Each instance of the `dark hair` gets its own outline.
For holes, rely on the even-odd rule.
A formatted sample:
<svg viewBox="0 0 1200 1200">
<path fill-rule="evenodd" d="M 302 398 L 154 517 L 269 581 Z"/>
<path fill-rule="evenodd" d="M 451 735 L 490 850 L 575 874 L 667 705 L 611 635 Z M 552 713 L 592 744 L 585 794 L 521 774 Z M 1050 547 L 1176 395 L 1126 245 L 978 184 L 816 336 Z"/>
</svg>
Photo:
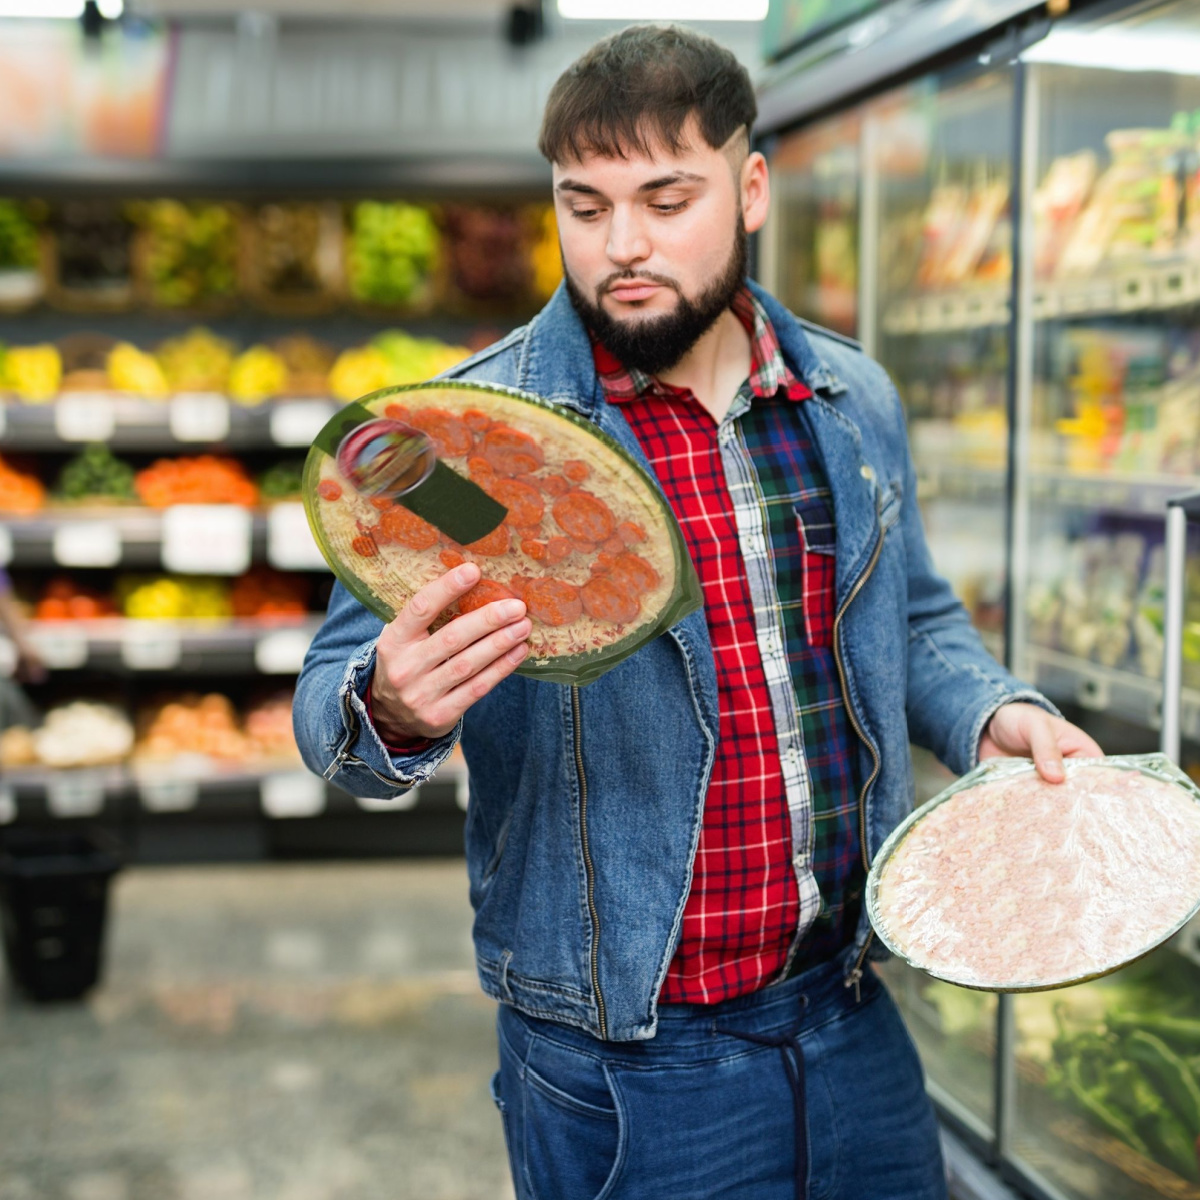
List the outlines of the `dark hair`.
<svg viewBox="0 0 1200 1200">
<path fill-rule="evenodd" d="M 749 131 L 758 113 L 751 77 L 732 52 L 705 35 L 677 26 L 634 25 L 596 43 L 558 78 L 548 97 L 538 142 L 539 150 L 552 164 L 574 161 L 588 154 L 624 159 L 630 151 L 648 155 L 657 144 L 677 153 L 684 147 L 683 130 L 689 116 L 695 114 L 704 142 L 719 150 L 742 127 Z"/>
</svg>

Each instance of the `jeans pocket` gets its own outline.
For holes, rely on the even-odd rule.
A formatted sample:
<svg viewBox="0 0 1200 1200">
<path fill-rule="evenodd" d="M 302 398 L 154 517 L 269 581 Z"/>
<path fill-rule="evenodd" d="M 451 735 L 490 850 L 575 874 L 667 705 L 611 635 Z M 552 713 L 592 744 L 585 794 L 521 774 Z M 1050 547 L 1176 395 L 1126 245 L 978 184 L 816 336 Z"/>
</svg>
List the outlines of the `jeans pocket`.
<svg viewBox="0 0 1200 1200">
<path fill-rule="evenodd" d="M 835 601 L 836 571 L 836 530 L 830 500 L 814 499 L 795 504 L 795 515 L 802 549 L 800 566 L 803 616 L 806 640 L 811 647 L 828 649 L 832 644 Z"/>
<path fill-rule="evenodd" d="M 523 1169 L 530 1194 L 540 1200 L 594 1200 L 602 1193 L 617 1164 L 621 1141 L 620 1117 L 603 1063 L 597 1058 L 536 1038 L 525 1064 Z"/>
</svg>

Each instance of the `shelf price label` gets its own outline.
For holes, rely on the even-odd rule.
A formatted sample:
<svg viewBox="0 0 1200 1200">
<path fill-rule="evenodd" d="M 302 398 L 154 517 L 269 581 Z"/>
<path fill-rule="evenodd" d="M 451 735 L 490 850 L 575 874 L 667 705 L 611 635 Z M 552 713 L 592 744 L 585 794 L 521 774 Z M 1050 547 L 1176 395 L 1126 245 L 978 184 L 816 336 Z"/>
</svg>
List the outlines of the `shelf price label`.
<svg viewBox="0 0 1200 1200">
<path fill-rule="evenodd" d="M 264 635 L 256 642 L 254 654 L 256 668 L 261 674 L 278 675 L 298 674 L 312 639 L 312 631 L 304 629 L 281 629 Z"/>
<path fill-rule="evenodd" d="M 74 630 L 63 629 L 38 631 L 30 635 L 45 666 L 50 670 L 76 670 L 81 668 L 87 663 L 89 652 L 89 644 L 85 634 Z"/>
<path fill-rule="evenodd" d="M 14 789 L 7 785 L 0 785 L 0 825 L 12 824 L 18 816 L 18 808 Z"/>
<path fill-rule="evenodd" d="M 121 634 L 120 653 L 123 664 L 131 670 L 145 671 L 169 670 L 179 665 L 182 654 L 181 638 L 174 629 L 150 621 L 144 622 L 139 621 L 131 623 Z"/>
<path fill-rule="evenodd" d="M 140 802 L 146 811 L 159 814 L 191 811 L 198 805 L 199 785 L 196 779 L 183 777 L 169 772 L 147 773 L 138 775 L 137 783 Z"/>
<path fill-rule="evenodd" d="M 166 510 L 163 518 L 161 558 L 164 569 L 183 574 L 203 574 L 236 575 L 247 571 L 251 560 L 252 518 L 247 510 L 235 505 L 179 505 Z"/>
<path fill-rule="evenodd" d="M 54 407 L 55 432 L 62 440 L 73 442 L 107 441 L 111 438 L 115 427 L 115 411 L 111 398 L 105 394 L 79 392 L 61 395 Z"/>
<path fill-rule="evenodd" d="M 260 785 L 260 795 L 263 812 L 269 817 L 280 819 L 314 817 L 324 811 L 326 802 L 324 781 L 308 772 L 301 771 L 273 774 L 263 778 Z"/>
<path fill-rule="evenodd" d="M 227 438 L 230 430 L 230 405 L 225 396 L 215 393 L 180 393 L 172 399 L 169 412 L 169 427 L 171 435 L 175 440 L 183 442 L 220 442 Z"/>
<path fill-rule="evenodd" d="M 53 816 L 61 818 L 77 818 L 94 816 L 102 811 L 104 804 L 104 781 L 102 776 L 94 771 L 84 769 L 53 772 L 46 783 L 46 801 L 48 809 Z"/>
<path fill-rule="evenodd" d="M 300 570 L 325 568 L 326 564 L 323 555 L 314 539 L 302 503 L 278 503 L 269 512 L 267 518 L 267 559 L 270 564 L 280 570 Z"/>
<path fill-rule="evenodd" d="M 8 526 L 4 524 L 0 524 L 0 566 L 6 566 L 11 563 L 13 556 L 13 541 L 11 531 Z"/>
<path fill-rule="evenodd" d="M 309 446 L 336 410 L 336 406 L 328 400 L 283 400 L 276 403 L 271 411 L 269 425 L 271 439 L 275 444 L 283 446 Z"/>
<path fill-rule="evenodd" d="M 99 521 L 73 521 L 58 526 L 53 532 L 51 549 L 52 557 L 57 564 L 66 567 L 111 567 L 118 564 L 122 555 L 122 543 L 119 529 L 114 523 Z"/>
<path fill-rule="evenodd" d="M 360 797 L 355 797 L 356 804 L 362 811 L 374 813 L 382 813 L 402 811 L 408 811 L 414 808 L 418 803 L 420 791 L 420 787 L 414 787 L 392 798 Z"/>
</svg>

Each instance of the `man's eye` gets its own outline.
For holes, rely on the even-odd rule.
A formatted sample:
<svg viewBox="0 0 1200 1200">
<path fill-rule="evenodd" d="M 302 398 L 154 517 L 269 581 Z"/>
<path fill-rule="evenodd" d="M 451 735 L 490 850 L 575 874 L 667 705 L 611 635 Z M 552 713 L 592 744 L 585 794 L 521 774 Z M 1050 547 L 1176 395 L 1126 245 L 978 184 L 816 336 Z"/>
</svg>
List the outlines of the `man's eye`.
<svg viewBox="0 0 1200 1200">
<path fill-rule="evenodd" d="M 676 203 L 664 204 L 656 204 L 651 206 L 655 211 L 664 214 L 678 213 L 684 210 L 688 207 L 688 201 L 681 201 Z"/>
<path fill-rule="evenodd" d="M 571 209 L 571 215 L 573 218 L 587 221 L 592 219 L 598 215 L 600 210 L 596 209 Z"/>
</svg>

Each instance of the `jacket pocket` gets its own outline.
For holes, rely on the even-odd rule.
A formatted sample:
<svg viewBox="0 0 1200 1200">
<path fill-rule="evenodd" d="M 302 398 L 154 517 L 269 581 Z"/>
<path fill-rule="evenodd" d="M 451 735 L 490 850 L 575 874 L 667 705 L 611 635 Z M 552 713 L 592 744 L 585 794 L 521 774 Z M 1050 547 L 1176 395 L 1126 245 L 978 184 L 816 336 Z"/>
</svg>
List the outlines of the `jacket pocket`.
<svg viewBox="0 0 1200 1200">
<path fill-rule="evenodd" d="M 831 503 L 828 498 L 816 498 L 797 503 L 794 508 L 801 546 L 800 579 L 804 628 L 807 643 L 814 648 L 831 648 L 835 610 L 836 530 Z"/>
</svg>

